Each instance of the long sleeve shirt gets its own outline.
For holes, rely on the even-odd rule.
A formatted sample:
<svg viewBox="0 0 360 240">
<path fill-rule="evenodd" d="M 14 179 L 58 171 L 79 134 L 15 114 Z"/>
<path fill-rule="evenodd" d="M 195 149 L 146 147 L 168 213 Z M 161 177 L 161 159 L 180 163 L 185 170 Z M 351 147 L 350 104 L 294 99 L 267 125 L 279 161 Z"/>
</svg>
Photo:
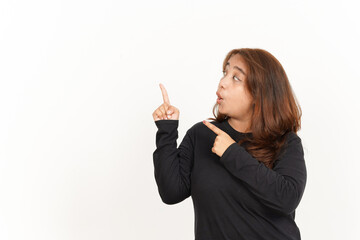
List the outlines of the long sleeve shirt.
<svg viewBox="0 0 360 240">
<path fill-rule="evenodd" d="M 163 202 L 167 204 L 176 204 L 191 196 L 193 201 L 195 226 L 194 225 L 195 240 L 212 240 L 269 239 L 274 240 L 301 239 L 300 232 L 295 222 L 295 210 L 301 200 L 306 183 L 307 176 L 303 149 L 300 137 L 294 132 L 287 133 L 285 149 L 275 161 L 272 169 L 266 167 L 263 163 L 252 157 L 238 141 L 248 133 L 242 133 L 235 130 L 226 120 L 220 123 L 215 121 L 210 122 L 225 132 L 236 141 L 227 148 L 221 157 L 211 151 L 217 135 L 201 122 L 194 124 L 186 133 L 181 143 L 177 149 L 178 128 L 179 120 L 162 120 L 154 121 L 158 129 L 156 136 L 156 149 L 153 153 L 154 172 L 159 194 Z"/>
</svg>

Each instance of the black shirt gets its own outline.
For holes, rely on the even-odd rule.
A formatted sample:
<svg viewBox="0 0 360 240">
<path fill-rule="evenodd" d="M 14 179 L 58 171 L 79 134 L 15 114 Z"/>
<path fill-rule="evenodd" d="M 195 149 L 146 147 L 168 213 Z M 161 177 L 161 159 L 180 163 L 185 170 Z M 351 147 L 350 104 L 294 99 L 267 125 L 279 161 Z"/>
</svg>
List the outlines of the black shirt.
<svg viewBox="0 0 360 240">
<path fill-rule="evenodd" d="M 307 175 L 302 145 L 300 137 L 295 132 L 289 132 L 286 139 L 285 150 L 275 162 L 273 169 L 267 167 L 248 153 L 245 148 L 237 143 L 246 134 L 253 134 L 239 132 L 232 128 L 227 119 L 220 123 L 214 121 L 210 122 L 227 133 L 236 141 L 227 148 L 221 158 L 211 151 L 216 137 L 215 133 L 201 122 L 194 124 L 186 133 L 181 143 L 177 149 L 178 128 L 179 120 L 162 120 L 154 121 L 158 129 L 156 136 L 156 149 L 153 154 L 154 174 L 160 196 L 163 202 L 167 204 L 176 204 L 191 196 L 193 201 L 195 217 L 195 240 L 204 240 L 279 239 L 301 239 L 299 230 L 295 222 L 295 210 L 301 199 L 305 188 Z"/>
</svg>

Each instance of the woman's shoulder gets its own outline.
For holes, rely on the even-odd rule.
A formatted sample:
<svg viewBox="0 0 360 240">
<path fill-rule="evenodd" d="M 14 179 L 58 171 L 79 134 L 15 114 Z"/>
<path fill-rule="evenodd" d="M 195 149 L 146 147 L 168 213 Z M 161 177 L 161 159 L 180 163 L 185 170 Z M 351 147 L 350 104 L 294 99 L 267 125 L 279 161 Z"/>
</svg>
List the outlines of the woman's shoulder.
<svg viewBox="0 0 360 240">
<path fill-rule="evenodd" d="M 197 121 L 199 122 L 195 122 L 188 130 L 189 133 L 194 134 L 198 133 L 200 130 L 201 132 L 204 126 L 203 122 L 201 121 Z"/>
<path fill-rule="evenodd" d="M 208 141 L 213 143 L 215 140 L 217 136 L 217 134 L 213 131 L 201 121 L 197 121 L 192 125 L 188 131 L 188 134 L 192 137 L 195 142 L 197 141 L 201 141 L 203 143 L 208 142 Z M 214 121 L 215 120 L 206 120 L 210 123 L 222 130 L 225 131 L 224 126 L 222 123 Z"/>
<path fill-rule="evenodd" d="M 188 134 L 193 141 L 194 143 L 199 142 L 201 142 L 202 145 L 208 143 L 213 143 L 215 140 L 217 135 L 210 129 L 201 121 L 197 121 L 189 128 L 186 134 Z M 209 122 L 220 128 L 221 127 L 221 123 L 220 123 L 213 121 L 207 121 Z"/>
<path fill-rule="evenodd" d="M 201 121 L 197 121 L 199 122 L 196 122 L 191 126 L 189 130 L 194 131 L 194 132 L 205 131 L 209 130 L 212 131 Z M 212 121 L 206 120 L 217 127 L 221 129 L 223 128 L 220 122 L 216 122 L 215 120 L 210 120 Z"/>
<path fill-rule="evenodd" d="M 301 142 L 301 139 L 296 132 L 292 131 L 288 131 L 290 132 L 286 133 L 286 141 L 287 143 L 296 142 Z"/>
</svg>

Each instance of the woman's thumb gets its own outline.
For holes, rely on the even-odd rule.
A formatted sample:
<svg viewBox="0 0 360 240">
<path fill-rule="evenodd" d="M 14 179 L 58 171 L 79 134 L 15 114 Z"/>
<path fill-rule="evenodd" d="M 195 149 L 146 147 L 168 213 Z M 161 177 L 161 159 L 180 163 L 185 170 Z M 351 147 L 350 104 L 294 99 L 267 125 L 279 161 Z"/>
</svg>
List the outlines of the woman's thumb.
<svg viewBox="0 0 360 240">
<path fill-rule="evenodd" d="M 167 110 L 167 114 L 172 114 L 177 113 L 177 108 L 171 105 L 170 105 Z"/>
<path fill-rule="evenodd" d="M 174 111 L 172 107 L 169 107 L 167 110 L 167 114 L 172 114 Z"/>
</svg>

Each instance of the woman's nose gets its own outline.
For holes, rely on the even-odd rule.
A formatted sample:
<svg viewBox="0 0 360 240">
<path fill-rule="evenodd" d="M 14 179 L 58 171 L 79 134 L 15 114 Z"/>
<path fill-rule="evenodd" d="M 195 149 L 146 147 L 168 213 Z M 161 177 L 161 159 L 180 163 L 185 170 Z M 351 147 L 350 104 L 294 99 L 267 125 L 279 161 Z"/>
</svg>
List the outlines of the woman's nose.
<svg viewBox="0 0 360 240">
<path fill-rule="evenodd" d="M 226 76 L 222 78 L 221 77 L 219 84 L 219 88 L 226 88 L 226 87 L 228 83 L 227 84 L 227 80 Z"/>
</svg>

